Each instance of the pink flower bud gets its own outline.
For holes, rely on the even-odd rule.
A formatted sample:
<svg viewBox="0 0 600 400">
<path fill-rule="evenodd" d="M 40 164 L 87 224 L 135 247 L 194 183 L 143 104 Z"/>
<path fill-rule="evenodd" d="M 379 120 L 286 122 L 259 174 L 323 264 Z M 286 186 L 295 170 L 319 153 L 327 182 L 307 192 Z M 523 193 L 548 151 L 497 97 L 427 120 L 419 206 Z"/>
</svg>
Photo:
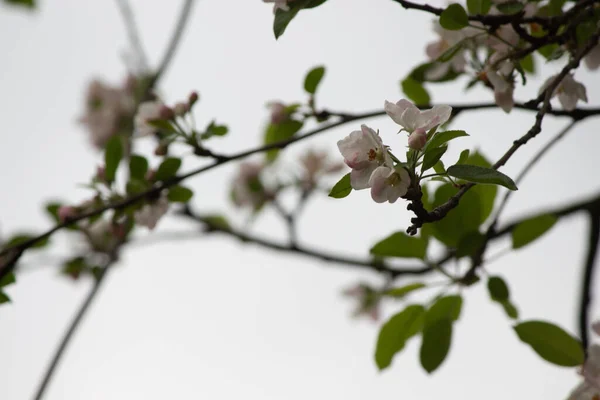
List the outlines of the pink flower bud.
<svg viewBox="0 0 600 400">
<path fill-rule="evenodd" d="M 106 171 L 104 166 L 98 166 L 97 169 L 96 175 L 96 179 L 101 182 L 105 182 L 106 180 Z"/>
<path fill-rule="evenodd" d="M 420 128 L 418 128 L 412 133 L 410 135 L 408 139 L 408 146 L 412 149 L 416 150 L 420 150 L 425 146 L 427 139 L 427 134 L 424 129 Z"/>
<path fill-rule="evenodd" d="M 272 124 L 279 124 L 288 120 L 289 116 L 286 111 L 286 107 L 283 103 L 279 102 L 273 102 L 269 104 L 271 112 L 271 116 L 270 116 Z"/>
<path fill-rule="evenodd" d="M 174 106 L 174 108 L 173 109 L 176 116 L 182 116 L 186 114 L 189 110 L 189 107 L 187 103 L 179 102 Z"/>
<path fill-rule="evenodd" d="M 58 210 L 58 217 L 60 222 L 63 223 L 76 216 L 77 212 L 75 208 L 71 206 L 61 206 Z"/>
<path fill-rule="evenodd" d="M 188 104 L 190 108 L 198 101 L 199 97 L 198 93 L 195 91 L 194 91 L 189 95 Z"/>
<path fill-rule="evenodd" d="M 173 109 L 165 105 L 162 105 L 159 112 L 160 118 L 166 120 L 172 120 L 175 116 Z"/>
</svg>

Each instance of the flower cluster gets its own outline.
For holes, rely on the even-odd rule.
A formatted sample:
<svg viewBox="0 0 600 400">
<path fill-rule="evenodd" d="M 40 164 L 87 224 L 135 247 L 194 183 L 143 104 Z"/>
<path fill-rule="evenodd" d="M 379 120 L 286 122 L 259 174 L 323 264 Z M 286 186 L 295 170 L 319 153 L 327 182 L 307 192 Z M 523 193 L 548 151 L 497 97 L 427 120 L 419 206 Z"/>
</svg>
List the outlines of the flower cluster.
<svg viewBox="0 0 600 400">
<path fill-rule="evenodd" d="M 575 388 L 571 393 L 568 400 L 595 400 L 600 399 L 600 344 L 591 344 L 588 349 L 587 359 L 581 370 L 581 374 L 584 378 L 584 381 Z M 600 335 L 600 321 L 593 324 L 592 328 L 596 335 Z"/>
<path fill-rule="evenodd" d="M 358 190 L 370 188 L 373 200 L 378 203 L 388 202 L 393 203 L 399 198 L 406 195 L 411 183 L 411 177 L 415 177 L 416 161 L 420 150 L 424 148 L 428 137 L 428 132 L 447 122 L 450 118 L 452 109 L 448 106 L 436 106 L 431 109 L 422 111 L 409 101 L 404 99 L 394 103 L 386 101 L 384 107 L 387 114 L 408 133 L 408 147 L 414 151 L 417 156 L 414 160 L 407 160 L 407 164 L 401 162 L 391 152 L 388 146 L 384 145 L 379 133 L 363 124 L 360 131 L 354 131 L 348 136 L 338 142 L 338 148 L 344 158 L 344 162 L 351 168 L 350 181 L 353 189 Z"/>
</svg>

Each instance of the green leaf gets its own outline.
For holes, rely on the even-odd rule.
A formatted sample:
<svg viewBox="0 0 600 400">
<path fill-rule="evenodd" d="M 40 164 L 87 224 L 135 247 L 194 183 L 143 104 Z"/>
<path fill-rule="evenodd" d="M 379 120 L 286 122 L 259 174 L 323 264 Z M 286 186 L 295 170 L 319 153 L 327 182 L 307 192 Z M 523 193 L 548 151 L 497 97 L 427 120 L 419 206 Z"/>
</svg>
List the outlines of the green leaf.
<svg viewBox="0 0 600 400">
<path fill-rule="evenodd" d="M 426 171 L 435 165 L 441 158 L 447 150 L 448 148 L 446 145 L 441 147 L 436 147 L 429 150 L 425 152 L 425 155 L 423 160 L 422 169 L 421 168 L 422 173 Z"/>
<path fill-rule="evenodd" d="M 91 268 L 83 257 L 76 257 L 71 259 L 64 262 L 62 266 L 61 273 L 70 277 L 74 279 L 78 279 L 83 273 L 90 272 Z"/>
<path fill-rule="evenodd" d="M 144 181 L 137 179 L 131 179 L 127 182 L 126 187 L 126 191 L 129 195 L 142 193 L 146 191 L 150 188 L 150 185 Z"/>
<path fill-rule="evenodd" d="M 384 293 L 385 296 L 392 297 L 397 299 L 405 297 L 409 293 L 426 287 L 426 284 L 420 282 L 409 284 L 402 287 L 388 289 Z"/>
<path fill-rule="evenodd" d="M 46 204 L 45 208 L 49 215 L 56 224 L 58 224 L 61 222 L 58 215 L 58 211 L 62 204 L 57 202 L 50 202 Z"/>
<path fill-rule="evenodd" d="M 423 332 L 422 342 L 420 350 L 420 363 L 429 374 L 435 370 L 442 364 L 449 352 L 452 338 L 452 323 L 448 318 L 438 320 L 433 324 L 425 328 Z"/>
<path fill-rule="evenodd" d="M 309 71 L 306 76 L 304 82 L 304 88 L 307 93 L 314 95 L 325 73 L 325 66 L 318 66 Z"/>
<path fill-rule="evenodd" d="M 406 341 L 420 331 L 423 324 L 423 319 L 425 312 L 424 306 L 419 305 L 410 305 L 401 312 L 390 318 L 382 327 L 379 333 L 375 353 L 375 362 L 380 370 L 387 368 L 391 363 L 394 356 L 404 348 Z"/>
<path fill-rule="evenodd" d="M 522 341 L 531 346 L 536 353 L 545 360 L 556 365 L 568 367 L 574 367 L 583 364 L 585 357 L 584 350 L 579 340 L 575 338 L 556 325 L 542 321 L 527 321 L 514 326 L 514 330 Z"/>
<path fill-rule="evenodd" d="M 342 198 L 347 197 L 351 193 L 352 189 L 350 181 L 350 172 L 341 178 L 332 188 L 329 194 L 329 197 L 338 198 Z"/>
<path fill-rule="evenodd" d="M 546 214 L 544 215 L 538 216 L 524 221 L 515 226 L 512 232 L 512 236 L 513 248 L 516 249 L 521 248 L 525 246 L 539 238 L 551 229 L 558 220 L 557 216 L 550 214 Z"/>
<path fill-rule="evenodd" d="M 458 165 L 466 163 L 469 157 L 469 153 L 470 153 L 469 149 L 464 149 L 460 154 L 459 159 L 456 164 Z"/>
<path fill-rule="evenodd" d="M 175 202 L 186 203 L 192 198 L 194 194 L 192 190 L 186 187 L 182 186 L 172 186 L 169 190 L 167 197 L 170 202 Z"/>
<path fill-rule="evenodd" d="M 455 321 L 459 319 L 463 301 L 461 295 L 450 295 L 439 298 L 427 311 L 425 317 L 425 326 L 430 326 L 441 320 L 446 319 L 450 321 Z"/>
<path fill-rule="evenodd" d="M 465 131 L 461 130 L 451 130 L 449 131 L 445 131 L 436 133 L 431 140 L 427 143 L 424 151 L 442 146 L 444 144 L 456 138 L 460 137 L 469 136 Z"/>
<path fill-rule="evenodd" d="M 519 315 L 518 310 L 514 304 L 513 304 L 509 301 L 505 301 L 501 303 L 500 303 L 504 309 L 505 312 L 509 318 L 514 319 L 518 319 Z"/>
<path fill-rule="evenodd" d="M 535 62 L 532 54 L 529 54 L 523 58 L 519 61 L 521 66 L 523 70 L 529 73 L 534 74 L 535 72 Z"/>
<path fill-rule="evenodd" d="M 465 40 L 462 40 L 457 43 L 448 49 L 443 52 L 436 60 L 438 62 L 443 62 L 441 63 L 447 62 L 453 59 L 456 54 L 462 49 L 466 42 Z"/>
<path fill-rule="evenodd" d="M 489 11 L 491 7 L 491 0 L 467 0 L 467 8 L 470 14 L 481 15 L 486 15 Z"/>
<path fill-rule="evenodd" d="M 146 158 L 140 155 L 131 155 L 129 162 L 129 173 L 131 178 L 143 181 L 145 180 L 145 177 L 148 170 L 148 162 Z"/>
<path fill-rule="evenodd" d="M 4 293 L 5 292 L 0 291 L 0 304 L 8 303 L 11 302 L 10 298 Z"/>
<path fill-rule="evenodd" d="M 445 174 L 446 171 L 445 168 L 444 164 L 442 160 L 438 160 L 434 165 L 433 167 L 435 172 L 439 174 Z M 433 178 L 439 178 L 443 181 L 446 182 L 447 180 L 447 178 L 438 176 Z"/>
<path fill-rule="evenodd" d="M 461 237 L 457 247 L 455 257 L 459 258 L 467 256 L 473 256 L 483 245 L 485 240 L 485 236 L 478 231 L 474 231 L 466 234 Z"/>
<path fill-rule="evenodd" d="M 413 79 L 409 76 L 410 77 L 405 78 L 401 83 L 402 90 L 407 97 L 411 100 L 417 105 L 428 105 L 430 102 L 430 96 L 428 92 L 421 83 Z"/>
<path fill-rule="evenodd" d="M 222 215 L 218 215 L 214 214 L 216 215 L 209 215 L 204 217 L 203 220 L 207 222 L 206 223 L 212 227 L 223 230 L 231 230 L 231 227 L 226 217 Z"/>
<path fill-rule="evenodd" d="M 210 138 L 214 136 L 218 136 L 221 137 L 226 135 L 229 131 L 228 127 L 225 125 L 219 125 L 213 120 L 207 127 L 205 131 L 200 137 L 200 139 L 205 140 Z"/>
<path fill-rule="evenodd" d="M 123 149 L 122 140 L 121 136 L 117 135 L 111 138 L 108 142 L 105 149 L 105 174 L 107 182 L 112 182 L 115 180 L 116 172 L 118 168 L 120 162 L 123 156 Z"/>
<path fill-rule="evenodd" d="M 497 302 L 501 303 L 508 300 L 510 296 L 509 288 L 506 283 L 501 277 L 497 276 L 492 276 L 488 279 L 487 286 L 488 290 L 491 299 Z"/>
<path fill-rule="evenodd" d="M 155 175 L 154 179 L 157 181 L 165 181 L 176 176 L 177 173 L 180 167 L 182 162 L 180 158 L 168 157 L 170 158 L 165 158 L 158 168 Z"/>
<path fill-rule="evenodd" d="M 523 3 L 517 0 L 513 0 L 515 1 L 511 1 L 499 4 L 496 4 L 496 7 L 501 13 L 509 15 L 516 14 L 522 11 L 524 7 Z"/>
<path fill-rule="evenodd" d="M 16 282 L 16 278 L 14 272 L 11 272 L 6 275 L 1 279 L 0 280 L 0 288 L 13 284 Z"/>
<path fill-rule="evenodd" d="M 294 136 L 303 126 L 303 121 L 289 120 L 278 124 L 269 124 L 265 133 L 264 144 L 267 145 L 288 140 Z M 270 149 L 266 154 L 267 161 L 272 162 L 277 158 L 280 150 L 278 149 Z"/>
<path fill-rule="evenodd" d="M 290 10 L 286 11 L 278 9 L 275 15 L 273 27 L 274 35 L 277 40 L 285 31 L 290 22 L 294 19 L 299 11 L 303 9 L 307 9 L 316 7 L 324 3 L 327 0 L 296 0 L 288 5 Z"/>
<path fill-rule="evenodd" d="M 5 3 L 13 5 L 25 7 L 31 9 L 35 8 L 36 4 L 35 0 L 3 0 L 6 2 Z"/>
<path fill-rule="evenodd" d="M 450 176 L 472 182 L 483 184 L 494 184 L 503 186 L 511 190 L 518 190 L 513 180 L 506 175 L 492 168 L 481 167 L 473 165 L 462 164 L 460 165 L 454 165 L 448 168 L 447 172 Z"/>
<path fill-rule="evenodd" d="M 538 49 L 538 52 L 548 61 L 555 59 L 557 52 L 561 50 L 557 44 L 549 44 Z"/>
<path fill-rule="evenodd" d="M 459 4 L 455 3 L 451 4 L 441 13 L 439 22 L 442 27 L 448 30 L 459 30 L 467 26 L 469 22 L 467 14 L 463 7 Z"/>
<path fill-rule="evenodd" d="M 397 232 L 393 234 L 375 244 L 370 250 L 371 254 L 384 257 L 401 257 L 410 258 L 412 257 L 421 259 L 425 259 L 428 244 L 428 240 L 424 238 L 409 236 L 403 232 Z"/>
<path fill-rule="evenodd" d="M 156 119 L 158 120 L 151 120 L 147 121 L 147 124 L 157 129 L 158 131 L 168 135 L 175 135 L 179 134 L 179 132 L 176 128 L 170 121 L 161 119 Z"/>
</svg>

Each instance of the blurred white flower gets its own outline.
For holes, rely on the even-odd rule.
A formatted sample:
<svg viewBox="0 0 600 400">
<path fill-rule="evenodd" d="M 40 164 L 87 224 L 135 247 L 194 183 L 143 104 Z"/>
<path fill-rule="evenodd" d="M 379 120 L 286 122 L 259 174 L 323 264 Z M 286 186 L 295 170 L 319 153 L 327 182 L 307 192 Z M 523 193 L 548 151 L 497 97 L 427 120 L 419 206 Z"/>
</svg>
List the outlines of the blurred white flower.
<svg viewBox="0 0 600 400">
<path fill-rule="evenodd" d="M 147 136 L 152 135 L 157 132 L 157 128 L 149 124 L 149 121 L 162 119 L 161 116 L 161 111 L 164 105 L 159 101 L 148 101 L 140 104 L 134 119 L 135 128 L 139 136 Z"/>
<path fill-rule="evenodd" d="M 447 105 L 437 105 L 430 109 L 421 111 L 412 103 L 406 99 L 402 99 L 395 104 L 388 101 L 384 102 L 384 109 L 389 116 L 398 124 L 402 126 L 405 130 L 411 133 L 417 129 L 421 129 L 427 131 L 448 121 L 451 115 L 452 108 Z"/>
<path fill-rule="evenodd" d="M 552 97 L 557 96 L 563 108 L 567 111 L 571 111 L 575 109 L 576 105 L 579 100 L 586 102 L 588 101 L 585 86 L 579 82 L 574 80 L 573 74 L 567 74 L 564 78 L 558 85 L 552 94 Z M 540 94 L 546 90 L 555 80 L 557 76 L 552 76 L 545 81 L 539 91 Z"/>
<path fill-rule="evenodd" d="M 167 213 L 169 206 L 169 202 L 165 194 L 162 194 L 157 200 L 148 203 L 143 206 L 140 210 L 136 211 L 135 216 L 135 221 L 138 225 L 147 227 L 148 229 L 153 230 L 156 226 L 159 220 Z"/>
</svg>

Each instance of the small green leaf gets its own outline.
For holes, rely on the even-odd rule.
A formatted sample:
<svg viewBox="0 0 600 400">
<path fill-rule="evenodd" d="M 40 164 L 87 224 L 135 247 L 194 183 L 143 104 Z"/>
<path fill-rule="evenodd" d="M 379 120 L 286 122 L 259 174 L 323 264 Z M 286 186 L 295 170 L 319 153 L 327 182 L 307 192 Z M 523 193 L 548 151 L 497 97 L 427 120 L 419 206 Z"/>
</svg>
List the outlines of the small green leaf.
<svg viewBox="0 0 600 400">
<path fill-rule="evenodd" d="M 81 274 L 86 273 L 91 271 L 91 268 L 83 257 L 76 257 L 71 259 L 64 262 L 62 266 L 61 273 L 70 277 L 74 279 L 78 279 L 81 275 Z"/>
<path fill-rule="evenodd" d="M 501 13 L 509 15 L 516 14 L 522 11 L 524 7 L 523 3 L 517 0 L 506 2 L 504 3 L 496 4 L 496 7 Z"/>
<path fill-rule="evenodd" d="M 426 326 L 423 332 L 422 342 L 420 350 L 420 360 L 421 364 L 426 371 L 430 373 L 437 369 L 443 362 L 448 354 L 450 349 L 452 337 L 452 323 L 449 319 L 445 318 L 436 321 L 435 323 L 429 326 Z"/>
<path fill-rule="evenodd" d="M 11 272 L 6 275 L 1 279 L 0 280 L 0 288 L 13 284 L 16 282 L 16 278 L 14 272 Z"/>
<path fill-rule="evenodd" d="M 524 71 L 533 74 L 535 73 L 535 62 L 532 54 L 530 54 L 519 60 L 520 64 Z"/>
<path fill-rule="evenodd" d="M 561 328 L 553 324 L 542 321 L 527 321 L 514 326 L 514 330 L 522 341 L 531 346 L 536 353 L 545 360 L 556 365 L 568 367 L 574 367 L 583 364 L 585 357 L 584 350 L 580 342 Z"/>
<path fill-rule="evenodd" d="M 462 40 L 457 43 L 442 53 L 436 60 L 438 62 L 443 62 L 441 63 L 447 62 L 453 59 L 456 54 L 462 49 L 466 42 L 466 41 Z"/>
<path fill-rule="evenodd" d="M 468 149 L 464 149 L 460 154 L 459 159 L 456 164 L 458 165 L 466 163 L 469 157 L 470 150 Z"/>
<path fill-rule="evenodd" d="M 129 168 L 130 178 L 131 178 L 143 181 L 145 180 L 145 177 L 148 170 L 148 162 L 146 158 L 140 155 L 131 155 L 129 162 Z"/>
<path fill-rule="evenodd" d="M 460 164 L 462 165 L 454 165 L 448 168 L 447 172 L 450 176 L 468 181 L 483 184 L 491 184 L 500 185 L 512 190 L 518 190 L 513 180 L 504 174 L 492 168 L 481 167 L 473 165 Z"/>
<path fill-rule="evenodd" d="M 3 0 L 5 1 L 5 3 L 18 6 L 22 6 L 30 9 L 34 9 L 36 7 L 36 3 L 35 0 Z"/>
<path fill-rule="evenodd" d="M 180 168 L 182 161 L 178 158 L 170 157 L 163 160 L 163 162 L 159 166 L 154 177 L 155 181 L 165 181 L 175 176 Z"/>
<path fill-rule="evenodd" d="M 341 178 L 332 188 L 329 194 L 329 197 L 338 198 L 342 198 L 346 197 L 351 193 L 352 189 L 350 181 L 350 172 Z"/>
<path fill-rule="evenodd" d="M 384 294 L 385 296 L 392 297 L 397 299 L 405 297 L 409 293 L 426 287 L 425 283 L 417 282 L 418 283 L 413 283 L 402 287 L 392 288 L 385 291 Z"/>
<path fill-rule="evenodd" d="M 424 157 L 421 171 L 422 173 L 426 171 L 432 167 L 438 162 L 447 150 L 448 149 L 447 145 L 446 146 L 433 148 L 426 152 Z"/>
<path fill-rule="evenodd" d="M 211 227 L 213 227 L 222 230 L 231 230 L 231 227 L 227 219 L 227 218 L 222 215 L 218 215 L 214 214 L 216 215 L 209 215 L 204 217 L 203 220 Z"/>
<path fill-rule="evenodd" d="M 513 249 L 517 249 L 525 246 L 539 238 L 551 229 L 558 220 L 557 216 L 550 214 L 547 214 L 538 216 L 524 221 L 515 226 L 512 232 Z"/>
<path fill-rule="evenodd" d="M 420 331 L 423 324 L 423 319 L 425 312 L 424 306 L 419 305 L 410 305 L 401 312 L 390 318 L 382 327 L 379 333 L 375 353 L 375 362 L 380 370 L 387 368 L 391 363 L 394 355 L 403 349 L 407 340 Z"/>
<path fill-rule="evenodd" d="M 151 120 L 147 121 L 147 124 L 155 128 L 160 132 L 169 135 L 175 135 L 179 134 L 179 132 L 176 128 L 171 122 L 167 120 L 158 119 L 156 120 Z"/>
<path fill-rule="evenodd" d="M 149 184 L 142 180 L 136 179 L 131 179 L 127 182 L 126 187 L 126 192 L 130 195 L 142 193 L 146 191 L 150 188 Z"/>
<path fill-rule="evenodd" d="M 434 165 L 433 167 L 435 172 L 439 174 L 445 174 L 446 170 L 445 171 L 445 166 L 442 160 L 438 160 Z M 447 180 L 447 178 L 443 177 L 434 177 L 442 179 L 442 181 L 446 182 Z"/>
<path fill-rule="evenodd" d="M 108 142 L 105 149 L 105 174 L 107 182 L 112 182 L 115 180 L 116 172 L 118 168 L 120 162 L 123 156 L 123 151 L 122 138 L 117 135 L 111 138 Z"/>
<path fill-rule="evenodd" d="M 304 82 L 304 88 L 307 93 L 314 95 L 325 73 L 325 66 L 318 66 L 309 71 L 306 76 Z"/>
<path fill-rule="evenodd" d="M 225 125 L 219 125 L 213 120 L 207 127 L 204 133 L 201 134 L 200 139 L 205 140 L 210 138 L 214 136 L 218 136 L 221 137 L 226 135 L 229 131 L 228 127 Z"/>
<path fill-rule="evenodd" d="M 425 325 L 430 326 L 439 320 L 446 319 L 450 321 L 455 321 L 459 319 L 463 301 L 461 295 L 450 295 L 439 298 L 427 311 L 425 318 Z"/>
<path fill-rule="evenodd" d="M 264 140 L 264 144 L 267 145 L 288 140 L 294 136 L 303 126 L 303 121 L 289 120 L 278 124 L 269 124 L 265 132 Z M 274 161 L 278 156 L 280 149 L 272 149 L 267 151 L 266 156 L 268 162 Z"/>
<path fill-rule="evenodd" d="M 410 77 L 405 78 L 401 83 L 402 90 L 407 97 L 411 100 L 417 105 L 428 105 L 430 102 L 430 96 L 428 92 L 421 83 L 413 79 L 409 76 Z"/>
<path fill-rule="evenodd" d="M 49 215 L 56 224 L 60 223 L 60 220 L 58 215 L 58 211 L 62 204 L 57 202 L 51 202 L 46 204 L 45 208 Z"/>
<path fill-rule="evenodd" d="M 442 27 L 448 30 L 459 30 L 467 26 L 468 26 L 468 17 L 466 12 L 460 4 L 455 3 L 451 4 L 441 13 L 439 22 Z"/>
<path fill-rule="evenodd" d="M 509 288 L 506 283 L 501 277 L 497 276 L 491 276 L 488 280 L 487 286 L 490 297 L 493 300 L 501 303 L 508 300 L 510 296 Z"/>
<path fill-rule="evenodd" d="M 463 235 L 460 239 L 457 247 L 455 257 L 459 258 L 467 256 L 473 256 L 483 245 L 485 240 L 485 236 L 478 231 L 474 231 Z"/>
<path fill-rule="evenodd" d="M 375 244 L 370 250 L 371 254 L 384 257 L 401 257 L 410 258 L 412 257 L 421 259 L 425 259 L 428 244 L 428 240 L 426 238 L 409 236 L 403 232 L 397 232 L 393 234 Z"/>
<path fill-rule="evenodd" d="M 470 14 L 479 15 L 486 15 L 489 11 L 492 5 L 491 0 L 467 0 L 467 8 Z"/>
<path fill-rule="evenodd" d="M 274 20 L 273 29 L 276 40 L 284 33 L 286 29 L 289 24 L 296 16 L 299 11 L 303 9 L 307 9 L 316 7 L 324 3 L 327 0 L 295 0 L 294 2 L 290 3 L 288 12 L 280 9 L 276 11 Z"/>
<path fill-rule="evenodd" d="M 186 187 L 182 186 L 172 186 L 169 190 L 167 197 L 170 202 L 175 202 L 186 203 L 192 198 L 194 194 L 192 190 Z"/>
<path fill-rule="evenodd" d="M 446 131 L 436 133 L 430 141 L 426 144 L 425 151 L 441 146 L 446 143 L 456 138 L 460 137 L 469 136 L 464 130 L 452 130 Z"/>
<path fill-rule="evenodd" d="M 510 302 L 511 301 L 505 301 L 501 303 L 500 303 L 504 309 L 508 317 L 512 319 L 518 319 L 519 315 L 518 310 L 515 305 Z"/>
<path fill-rule="evenodd" d="M 11 302 L 10 298 L 4 293 L 5 292 L 0 291 L 0 304 L 8 303 Z"/>
</svg>

